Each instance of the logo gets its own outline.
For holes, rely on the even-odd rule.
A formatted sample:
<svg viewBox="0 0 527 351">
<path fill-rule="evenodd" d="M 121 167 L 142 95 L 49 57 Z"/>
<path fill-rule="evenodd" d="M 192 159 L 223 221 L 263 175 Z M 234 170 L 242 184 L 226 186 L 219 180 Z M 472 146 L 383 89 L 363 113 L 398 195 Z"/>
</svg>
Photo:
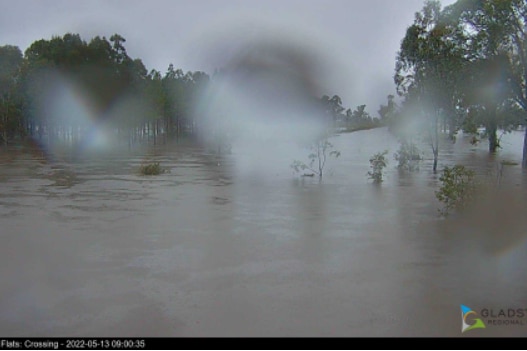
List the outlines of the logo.
<svg viewBox="0 0 527 351">
<path fill-rule="evenodd" d="M 462 320 L 462 333 L 473 329 L 482 328 L 486 328 L 486 327 L 483 321 L 479 318 L 470 318 L 472 323 L 470 325 L 468 316 L 471 315 L 477 316 L 477 313 L 468 307 L 464 305 L 459 305 L 461 306 Z"/>
</svg>

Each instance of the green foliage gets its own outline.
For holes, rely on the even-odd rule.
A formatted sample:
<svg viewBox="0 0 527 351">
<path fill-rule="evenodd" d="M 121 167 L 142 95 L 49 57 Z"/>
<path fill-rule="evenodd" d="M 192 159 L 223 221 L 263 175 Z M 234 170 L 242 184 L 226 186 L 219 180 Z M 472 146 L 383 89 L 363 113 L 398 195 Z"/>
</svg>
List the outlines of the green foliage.
<svg viewBox="0 0 527 351">
<path fill-rule="evenodd" d="M 523 0 L 491 0 L 485 1 L 459 0 L 444 9 L 443 14 L 451 23 L 461 29 L 465 40 L 456 42 L 456 46 L 465 52 L 465 66 L 460 75 L 461 79 L 456 87 L 462 94 L 459 103 L 475 111 L 474 116 L 470 116 L 470 123 L 485 127 L 485 136 L 489 139 L 489 152 L 494 152 L 500 146 L 496 133 L 498 129 L 509 130 L 525 122 L 525 111 L 527 111 L 527 49 L 526 41 L 527 35 L 527 2 Z M 473 126 L 464 124 L 464 129 L 474 130 Z M 527 146 L 524 150 L 524 160 L 527 161 Z"/>
<path fill-rule="evenodd" d="M 405 97 L 405 101 L 415 101 L 422 110 L 416 116 L 428 119 L 428 132 L 424 130 L 430 138 L 434 154 L 434 170 L 437 163 L 439 125 L 453 137 L 459 128 L 474 134 L 473 143 L 477 143 L 483 137 L 488 139 L 490 153 L 500 148 L 497 131 L 514 129 L 518 124 L 524 124 L 527 107 L 527 44 L 527 2 L 523 0 L 459 0 L 443 9 L 438 0 L 427 0 L 422 10 L 416 14 L 414 22 L 407 30 L 397 55 L 395 81 L 398 93 Z M 485 126 L 485 133 L 477 136 L 477 129 Z M 527 166 L 527 147 L 525 147 L 524 159 Z"/>
<path fill-rule="evenodd" d="M 317 141 L 310 146 L 311 153 L 308 156 L 309 161 L 306 163 L 298 160 L 294 160 L 290 167 L 297 173 L 308 171 L 312 172 L 312 174 L 303 174 L 303 176 L 311 176 L 315 174 L 322 178 L 325 165 L 328 157 L 333 157 L 338 158 L 340 155 L 340 151 L 334 150 L 334 145 L 325 137 Z"/>
<path fill-rule="evenodd" d="M 2 143 L 7 145 L 9 140 L 17 134 L 23 134 L 22 111 L 22 101 L 20 91 L 20 87 L 18 83 L 20 70 L 23 60 L 22 54 L 19 48 L 15 46 L 5 45 L 7 46 L 0 46 L 0 139 Z"/>
<path fill-rule="evenodd" d="M 436 170 L 439 152 L 439 135 L 441 122 L 448 127 L 449 135 L 453 136 L 458 127 L 456 106 L 462 98 L 459 85 L 463 78 L 464 64 L 466 60 L 466 54 L 463 46 L 465 42 L 462 30 L 452 23 L 443 19 L 440 1 L 426 1 L 421 12 L 416 13 L 413 25 L 408 28 L 405 36 L 401 43 L 401 48 L 397 56 L 395 80 L 398 93 L 405 97 L 405 105 L 413 111 L 409 114 L 421 120 L 411 124 L 418 126 L 420 132 L 427 136 L 434 155 L 434 171 Z"/>
<path fill-rule="evenodd" d="M 338 95 L 334 95 L 331 99 L 328 95 L 323 95 L 319 102 L 321 108 L 325 114 L 328 122 L 332 124 L 334 128 L 338 128 L 342 132 L 351 132 L 370 129 L 379 127 L 387 121 L 387 116 L 395 107 L 393 100 L 393 96 L 389 94 L 389 107 L 384 107 L 389 110 L 382 110 L 386 115 L 380 115 L 381 119 L 375 117 L 374 119 L 366 110 L 366 105 L 358 105 L 355 110 L 349 109 L 351 108 L 345 109 L 342 105 L 342 100 Z"/>
<path fill-rule="evenodd" d="M 387 166 L 388 162 L 386 155 L 388 154 L 388 150 L 383 151 L 385 152 L 380 152 L 372 156 L 369 161 L 371 169 L 367 174 L 371 180 L 375 183 L 381 183 L 383 180 L 383 169 Z"/>
<path fill-rule="evenodd" d="M 439 179 L 441 183 L 439 190 L 435 192 L 435 195 L 438 200 L 443 203 L 443 208 L 439 210 L 445 216 L 454 210 L 462 210 L 468 204 L 475 194 L 475 172 L 460 165 L 456 165 L 452 167 L 445 167 L 442 174 Z"/>
<path fill-rule="evenodd" d="M 394 155 L 395 160 L 399 162 L 397 168 L 401 170 L 406 170 L 411 172 L 415 171 L 419 169 L 419 162 L 421 159 L 420 151 L 414 143 L 403 140 L 398 151 Z"/>
<path fill-rule="evenodd" d="M 15 82 L 15 78 L 20 68 L 23 59 L 22 54 L 19 48 L 15 46 L 5 45 L 7 46 L 0 46 L 0 95 L 5 94 Z"/>
<path fill-rule="evenodd" d="M 195 122 L 192 115 L 191 105 L 198 93 L 207 87 L 208 77 L 204 72 L 185 72 L 170 65 L 165 75 L 153 70 L 149 73 L 140 59 L 132 59 L 125 49 L 126 39 L 116 33 L 108 38 L 97 36 L 86 42 L 77 34 L 68 33 L 63 36 L 55 36 L 48 40 L 43 39 L 33 42 L 25 52 L 24 57 L 10 47 L 0 47 L 0 95 L 4 95 L 4 72 L 16 70 L 22 98 L 16 102 L 12 93 L 0 102 L 1 114 L 9 113 L 8 117 L 0 116 L 0 140 L 11 134 L 22 135 L 26 132 L 32 136 L 53 138 L 58 136 L 60 130 L 72 131 L 89 130 L 78 119 L 44 114 L 42 106 L 47 106 L 50 87 L 57 83 L 57 74 L 78 88 L 89 101 L 94 113 L 119 130 L 119 135 L 131 145 L 144 139 L 148 142 L 152 139 L 155 145 L 157 135 L 162 133 L 164 140 L 185 132 L 194 133 Z M 7 64 L 12 61 L 19 56 L 19 65 Z M 10 126 L 7 134 L 1 132 L 6 130 L 6 125 Z M 12 104 L 19 106 L 18 111 Z M 76 140 L 84 136 L 77 135 Z M 110 110 L 113 116 L 107 115 Z M 115 104 L 123 100 L 123 104 Z"/>
<path fill-rule="evenodd" d="M 374 119 L 366 110 L 366 105 L 359 105 L 355 110 L 347 109 L 345 114 L 343 117 L 345 121 L 345 132 L 351 132 L 376 128 L 380 126 L 387 121 L 386 116 L 381 116 L 382 120 L 376 117 Z"/>
<path fill-rule="evenodd" d="M 139 173 L 142 175 L 158 175 L 166 172 L 162 169 L 159 162 L 153 162 L 155 163 L 144 164 L 140 166 Z"/>
</svg>

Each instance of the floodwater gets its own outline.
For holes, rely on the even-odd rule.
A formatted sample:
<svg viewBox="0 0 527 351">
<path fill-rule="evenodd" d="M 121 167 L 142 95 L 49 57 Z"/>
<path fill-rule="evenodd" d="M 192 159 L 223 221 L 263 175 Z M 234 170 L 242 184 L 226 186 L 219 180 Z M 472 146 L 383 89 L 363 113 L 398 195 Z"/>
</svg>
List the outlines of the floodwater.
<svg viewBox="0 0 527 351">
<path fill-rule="evenodd" d="M 272 172 L 237 172 L 236 161 L 243 150 L 234 147 L 231 155 L 217 156 L 195 146 L 150 149 L 143 152 L 99 155 L 71 160 L 59 157 L 46 161 L 41 152 L 21 149 L 0 152 L 0 329 L 5 336 L 459 336 L 527 336 L 527 317 L 520 319 L 523 325 L 489 325 L 461 334 L 461 303 L 476 311 L 527 308 L 527 252 L 525 204 L 526 184 L 519 165 L 503 167 L 499 195 L 480 200 L 472 215 L 440 218 L 434 192 L 438 186 L 438 176 L 432 173 L 428 148 L 418 173 L 399 173 L 392 156 L 399 144 L 384 128 L 335 136 L 332 140 L 342 157 L 328 162 L 323 180 L 293 175 L 288 163 L 272 166 Z M 503 136 L 503 150 L 493 159 L 486 154 L 486 142 L 474 148 L 463 138 L 442 148 L 440 167 L 460 162 L 476 169 L 480 176 L 495 177 L 497 159 L 521 162 L 522 132 Z M 386 180 L 378 187 L 367 179 L 369 156 L 385 149 L 390 149 Z M 151 177 L 137 176 L 137 169 L 144 160 L 155 160 L 171 172 Z"/>
</svg>

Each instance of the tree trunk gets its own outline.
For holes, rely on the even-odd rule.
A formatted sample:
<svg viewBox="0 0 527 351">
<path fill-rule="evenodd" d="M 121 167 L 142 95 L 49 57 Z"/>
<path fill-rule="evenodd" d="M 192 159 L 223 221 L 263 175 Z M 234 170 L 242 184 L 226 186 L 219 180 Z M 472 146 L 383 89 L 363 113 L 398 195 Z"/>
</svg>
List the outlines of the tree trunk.
<svg viewBox="0 0 527 351">
<path fill-rule="evenodd" d="M 456 127 L 455 128 L 456 122 L 456 113 L 455 108 L 451 108 L 450 110 L 449 108 L 449 116 L 447 122 L 448 131 L 448 135 L 450 140 L 454 140 Z"/>
<path fill-rule="evenodd" d="M 455 140 L 455 130 L 454 123 L 452 120 L 450 123 L 449 121 L 448 134 L 450 140 Z"/>
<path fill-rule="evenodd" d="M 434 126 L 434 139 L 432 142 L 432 146 L 434 158 L 433 165 L 433 173 L 437 172 L 438 157 L 439 151 L 439 131 L 438 120 L 439 116 L 436 112 L 436 116 Z"/>
<path fill-rule="evenodd" d="M 498 146 L 499 148 L 499 144 L 497 136 L 497 128 L 495 124 L 496 123 L 490 123 L 489 127 L 487 129 L 488 138 L 489 142 L 489 152 L 491 153 L 496 153 Z"/>
<path fill-rule="evenodd" d="M 8 139 L 7 122 L 7 111 L 6 114 L 4 118 L 4 124 L 3 133 L 4 145 L 7 146 L 8 144 Z"/>
<path fill-rule="evenodd" d="M 157 131 L 158 127 L 156 126 L 158 125 L 157 118 L 153 123 L 153 142 L 155 146 L 157 143 Z"/>
<path fill-rule="evenodd" d="M 525 128 L 524 142 L 523 151 L 522 167 L 526 169 L 527 169 L 527 125 Z"/>
<path fill-rule="evenodd" d="M 176 143 L 179 143 L 180 131 L 180 124 L 179 117 L 176 121 Z"/>
<path fill-rule="evenodd" d="M 487 122 L 485 126 L 488 137 L 489 145 L 489 153 L 495 153 L 499 145 L 497 134 L 497 106 L 492 105 L 486 106 L 487 114 L 488 112 L 487 118 Z"/>
<path fill-rule="evenodd" d="M 165 120 L 166 120 L 165 125 L 166 125 L 166 129 L 165 134 L 166 132 L 167 138 L 168 140 L 172 140 L 173 134 L 172 136 L 173 130 L 173 122 L 171 117 L 166 117 Z"/>
<path fill-rule="evenodd" d="M 9 102 L 8 98 L 6 102 L 6 100 L 3 100 L 3 101 L 5 105 L 5 111 L 3 127 L 3 133 L 4 145 L 7 146 L 8 144 L 8 138 L 7 140 L 8 134 L 7 128 L 8 130 L 8 124 L 9 106 Z"/>
<path fill-rule="evenodd" d="M 168 135 L 168 122 L 165 118 L 164 120 L 164 133 L 162 133 L 163 137 L 163 144 L 165 144 L 167 143 Z"/>
</svg>

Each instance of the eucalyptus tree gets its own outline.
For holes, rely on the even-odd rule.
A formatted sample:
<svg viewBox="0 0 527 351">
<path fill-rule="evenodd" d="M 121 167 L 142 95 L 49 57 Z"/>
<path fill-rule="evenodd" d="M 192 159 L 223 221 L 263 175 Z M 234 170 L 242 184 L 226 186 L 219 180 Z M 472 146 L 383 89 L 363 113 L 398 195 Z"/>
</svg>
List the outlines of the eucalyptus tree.
<svg viewBox="0 0 527 351">
<path fill-rule="evenodd" d="M 473 111 L 474 117 L 472 121 L 476 126 L 481 125 L 485 126 L 485 131 L 484 135 L 488 138 L 489 148 L 489 152 L 494 153 L 500 145 L 497 133 L 498 129 L 508 130 L 511 125 L 511 119 L 507 118 L 504 112 L 509 110 L 515 104 L 512 98 L 512 93 L 509 83 L 509 71 L 506 57 L 499 55 L 483 59 L 479 59 L 467 65 L 464 87 L 465 91 L 463 105 L 466 108 Z"/>
<path fill-rule="evenodd" d="M 501 58 L 506 58 L 509 66 L 507 70 L 508 74 L 507 81 L 512 90 L 512 99 L 527 115 L 527 2 L 523 0 L 459 0 L 445 9 L 451 18 L 457 20 L 464 30 L 467 40 L 471 44 L 473 56 L 471 60 L 483 60 L 491 65 Z M 523 150 L 523 167 L 527 169 L 527 128 L 526 131 Z M 497 100 L 502 92 L 494 87 L 495 95 L 492 99 Z M 513 106 L 505 106 L 505 108 L 516 108 Z"/>
<path fill-rule="evenodd" d="M 442 18 L 440 1 L 430 0 L 425 2 L 425 4 L 421 12 L 416 13 L 414 23 L 408 28 L 397 57 L 395 74 L 394 79 L 397 86 L 397 92 L 411 102 L 412 105 L 418 108 L 418 112 L 423 118 L 422 122 L 434 156 L 433 169 L 435 173 L 437 169 L 440 135 L 440 123 L 442 119 L 449 124 L 449 135 L 453 135 L 458 126 L 456 107 L 459 97 L 459 87 L 460 75 L 465 64 L 464 50 L 460 38 L 461 34 L 457 26 L 451 25 Z"/>
</svg>

